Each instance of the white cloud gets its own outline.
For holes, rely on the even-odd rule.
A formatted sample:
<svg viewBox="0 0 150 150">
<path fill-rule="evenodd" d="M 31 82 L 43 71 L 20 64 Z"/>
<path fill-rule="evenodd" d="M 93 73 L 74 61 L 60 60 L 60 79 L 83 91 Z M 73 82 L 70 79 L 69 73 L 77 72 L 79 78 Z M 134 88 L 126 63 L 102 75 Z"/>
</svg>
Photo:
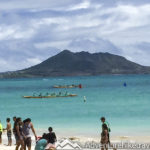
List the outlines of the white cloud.
<svg viewBox="0 0 150 150">
<path fill-rule="evenodd" d="M 35 46 L 41 49 L 42 48 L 55 47 L 56 47 L 57 44 L 57 48 L 58 46 L 61 50 L 61 47 L 66 47 L 66 45 L 67 45 L 71 42 L 69 41 L 56 41 L 52 42 L 54 41 L 50 42 L 51 41 L 47 42 L 37 43 Z"/>
<path fill-rule="evenodd" d="M 30 65 L 35 65 L 41 62 L 42 61 L 38 58 L 27 58 L 27 63 Z"/>
<path fill-rule="evenodd" d="M 86 9 L 90 7 L 90 1 L 84 0 L 84 1 L 68 9 L 69 11 L 72 10 L 70 11 L 81 9 Z"/>
<path fill-rule="evenodd" d="M 91 53 L 102 52 L 107 52 L 115 54 L 119 54 L 117 55 L 121 54 L 121 50 L 119 49 L 114 45 L 110 42 L 106 40 L 98 38 L 97 39 L 95 38 L 90 38 L 92 39 L 86 38 L 82 38 L 80 39 L 76 39 L 70 42 L 69 47 L 68 45 L 67 49 L 73 49 L 71 50 L 76 52 L 77 50 L 78 52 L 83 51 L 90 51 Z"/>
<path fill-rule="evenodd" d="M 28 0 L 24 1 L 16 0 L 1 0 L 0 3 L 0 10 L 14 10 L 18 9 L 16 10 L 25 9 L 37 9 L 39 10 L 44 9 L 48 9 L 48 8 L 52 9 L 65 8 L 65 6 L 66 6 L 78 3 L 80 1 L 78 0 L 59 0 L 59 2 L 55 0 Z"/>
<path fill-rule="evenodd" d="M 27 29 L 25 28 L 24 30 L 21 26 L 15 25 L 10 26 L 8 25 L 9 26 L 4 25 L 0 25 L 0 40 L 4 40 L 15 39 L 27 39 L 33 36 L 34 32 L 33 28 L 32 30 L 31 28 Z"/>
<path fill-rule="evenodd" d="M 117 7 L 105 9 L 106 10 L 102 10 L 102 14 L 105 15 L 109 15 L 109 17 L 108 18 L 103 20 L 104 24 L 104 26 L 99 30 L 102 34 L 103 35 L 111 34 L 116 32 L 121 31 L 134 27 L 138 27 L 148 25 L 150 24 L 150 4 L 146 4 L 148 5 L 139 6 L 127 5 L 118 5 Z"/>
<path fill-rule="evenodd" d="M 33 20 L 31 22 L 32 26 L 36 28 L 37 29 L 41 27 L 42 26 L 48 26 L 54 24 L 60 24 L 58 25 L 62 24 L 66 24 L 69 23 L 67 19 L 63 17 L 56 17 L 52 18 L 45 18 Z"/>
<path fill-rule="evenodd" d="M 4 21 L 0 25 L 0 59 L 3 58 L 3 64 L 5 59 L 8 59 L 7 66 L 8 70 L 12 69 L 11 64 L 17 66 L 15 62 L 16 54 L 20 56 L 22 60 L 26 60 L 21 62 L 23 68 L 39 62 L 54 54 L 60 49 L 69 49 L 75 51 L 87 50 L 93 52 L 104 51 L 108 51 L 116 54 L 120 54 L 132 60 L 145 65 L 146 64 L 150 65 L 149 58 L 146 62 L 147 56 L 147 49 L 141 50 L 135 45 L 145 42 L 150 42 L 150 21 L 150 3 L 144 2 L 142 3 L 138 0 L 138 6 L 135 1 L 131 3 L 130 1 L 126 2 L 119 0 L 113 4 L 105 1 L 93 0 L 85 0 L 81 1 L 77 0 L 66 0 L 62 1 L 50 0 L 36 0 L 38 1 L 32 0 L 22 1 L 16 0 L 12 1 L 4 0 L 0 2 L 0 11 L 1 9 L 0 20 Z M 6 51 L 11 55 L 11 59 L 6 58 Z M 142 59 L 138 58 L 142 55 Z M 20 55 L 24 55 L 24 58 Z M 42 57 L 42 52 L 44 53 Z M 19 70 L 20 66 L 18 66 Z"/>
<path fill-rule="evenodd" d="M 0 59 L 0 62 L 1 66 L 4 66 L 8 63 L 4 60 Z"/>
<path fill-rule="evenodd" d="M 15 29 L 12 27 L 2 27 L 4 26 L 0 27 L 0 40 L 9 39 L 11 37 L 13 37 L 11 36 L 15 33 Z"/>
</svg>

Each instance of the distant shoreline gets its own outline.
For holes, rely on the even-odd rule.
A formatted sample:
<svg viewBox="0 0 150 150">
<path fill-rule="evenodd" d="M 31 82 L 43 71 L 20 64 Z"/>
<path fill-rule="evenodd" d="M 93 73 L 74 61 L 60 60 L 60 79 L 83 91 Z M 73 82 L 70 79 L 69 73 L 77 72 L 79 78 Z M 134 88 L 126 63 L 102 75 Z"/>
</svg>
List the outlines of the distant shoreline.
<svg viewBox="0 0 150 150">
<path fill-rule="evenodd" d="M 145 76 L 149 76 L 150 74 L 101 74 L 99 75 L 78 75 L 72 76 L 74 75 L 70 76 L 42 76 L 28 77 L 17 77 L 3 78 L 0 77 L 0 80 L 7 79 L 40 79 L 55 78 L 67 78 L 71 77 L 69 78 L 83 77 L 96 77 L 111 76 L 140 76 L 144 75 Z"/>
</svg>

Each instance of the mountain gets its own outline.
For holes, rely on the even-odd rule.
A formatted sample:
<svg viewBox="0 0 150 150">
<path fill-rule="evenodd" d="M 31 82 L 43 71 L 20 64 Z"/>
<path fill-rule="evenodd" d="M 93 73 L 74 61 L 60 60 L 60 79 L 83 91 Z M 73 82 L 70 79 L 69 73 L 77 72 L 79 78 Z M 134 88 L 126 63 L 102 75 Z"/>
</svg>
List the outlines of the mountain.
<svg viewBox="0 0 150 150">
<path fill-rule="evenodd" d="M 72 76 L 87 75 L 91 75 L 112 74 L 150 74 L 150 67 L 143 66 L 130 61 L 121 56 L 115 55 L 108 53 L 93 53 L 93 54 L 86 52 L 82 52 L 74 53 L 67 50 L 64 50 L 58 54 L 52 57 L 51 57 L 39 64 L 26 69 L 21 70 L 12 72 L 0 73 L 0 78 L 5 78 L 26 77 L 39 77 L 60 76 Z"/>
</svg>

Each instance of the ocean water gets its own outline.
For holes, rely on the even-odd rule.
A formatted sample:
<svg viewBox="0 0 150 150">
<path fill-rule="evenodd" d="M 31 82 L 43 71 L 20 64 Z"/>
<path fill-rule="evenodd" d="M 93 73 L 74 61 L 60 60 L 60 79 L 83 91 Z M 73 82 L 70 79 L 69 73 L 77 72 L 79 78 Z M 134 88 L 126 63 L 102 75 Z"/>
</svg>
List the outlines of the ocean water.
<svg viewBox="0 0 150 150">
<path fill-rule="evenodd" d="M 65 77 L 47 78 L 25 79 L 4 79 L 0 80 L 0 119 L 4 127 L 6 124 L 5 120 L 8 117 L 12 118 L 13 116 L 22 117 L 22 119 L 30 117 L 37 131 L 45 132 L 49 126 L 52 126 L 57 134 L 77 136 L 77 135 L 92 136 L 99 136 L 101 131 L 101 126 L 100 117 L 105 116 L 110 125 L 112 131 L 111 134 L 114 135 L 149 135 L 150 129 L 150 75 L 118 75 L 114 76 L 102 76 L 80 77 Z M 28 95 L 33 95 L 33 93 L 41 93 L 45 94 L 47 92 L 51 93 L 56 92 L 56 93 L 60 92 L 65 93 L 66 91 L 79 95 L 75 97 L 44 99 L 26 99 L 21 96 Z M 82 89 L 77 88 L 69 89 L 55 89 L 51 87 L 54 85 L 61 85 L 80 84 L 84 85 Z M 84 104 L 83 97 L 86 96 L 87 101 Z M 124 86 L 124 82 L 128 83 L 126 87 Z"/>
</svg>

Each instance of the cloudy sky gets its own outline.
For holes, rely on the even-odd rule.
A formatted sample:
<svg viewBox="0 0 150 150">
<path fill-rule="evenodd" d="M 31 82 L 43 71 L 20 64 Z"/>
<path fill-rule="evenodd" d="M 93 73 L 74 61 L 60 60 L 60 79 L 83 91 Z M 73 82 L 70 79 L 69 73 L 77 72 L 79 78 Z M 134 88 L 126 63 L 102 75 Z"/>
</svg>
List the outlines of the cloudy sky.
<svg viewBox="0 0 150 150">
<path fill-rule="evenodd" d="M 136 62 L 140 64 L 150 66 L 150 58 L 149 60 L 150 52 L 150 0 L 0 0 L 0 72 L 21 69 L 34 65 L 63 50 L 68 49 L 75 52 L 77 51 L 102 52 L 109 52 L 115 54 L 121 55 L 132 61 Z"/>
</svg>

